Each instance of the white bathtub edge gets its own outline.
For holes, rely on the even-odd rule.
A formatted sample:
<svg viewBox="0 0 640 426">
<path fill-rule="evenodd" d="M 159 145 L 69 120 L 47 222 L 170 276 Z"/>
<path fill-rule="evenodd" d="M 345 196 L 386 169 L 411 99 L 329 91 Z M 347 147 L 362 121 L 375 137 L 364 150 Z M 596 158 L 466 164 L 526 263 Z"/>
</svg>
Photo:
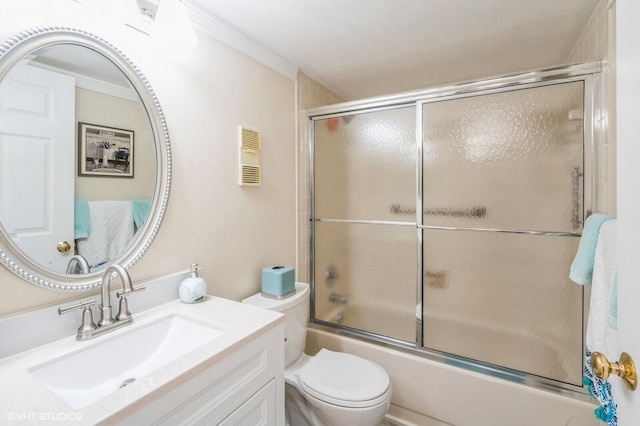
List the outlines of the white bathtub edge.
<svg viewBox="0 0 640 426">
<path fill-rule="evenodd" d="M 410 426 L 413 419 L 404 419 L 402 413 L 413 412 L 424 417 L 423 421 L 439 419 L 443 422 L 458 426 L 479 424 L 479 420 L 493 426 L 511 426 L 515 424 L 522 426 L 554 425 L 596 426 L 600 424 L 593 414 L 595 404 L 478 373 L 416 356 L 364 341 L 310 328 L 307 333 L 306 353 L 312 355 L 322 348 L 350 353 L 378 363 L 388 372 L 393 387 L 392 402 L 396 407 L 390 414 L 398 419 L 389 418 L 390 422 L 408 421 Z"/>
</svg>

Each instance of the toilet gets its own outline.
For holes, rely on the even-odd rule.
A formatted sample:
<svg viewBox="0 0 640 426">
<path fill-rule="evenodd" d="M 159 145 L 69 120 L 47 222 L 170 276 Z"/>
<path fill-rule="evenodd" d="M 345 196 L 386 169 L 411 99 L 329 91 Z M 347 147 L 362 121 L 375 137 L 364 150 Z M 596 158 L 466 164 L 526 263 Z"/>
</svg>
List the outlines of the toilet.
<svg viewBox="0 0 640 426">
<path fill-rule="evenodd" d="M 389 377 L 385 370 L 375 363 L 353 355 L 322 349 L 313 357 L 304 353 L 307 326 L 309 318 L 309 285 L 305 283 L 295 282 L 296 293 L 291 296 L 280 300 L 263 296 L 260 292 L 241 302 L 283 313 L 285 317 L 285 407 L 287 426 L 297 426 L 378 425 L 383 419 L 390 405 L 391 389 Z"/>
</svg>

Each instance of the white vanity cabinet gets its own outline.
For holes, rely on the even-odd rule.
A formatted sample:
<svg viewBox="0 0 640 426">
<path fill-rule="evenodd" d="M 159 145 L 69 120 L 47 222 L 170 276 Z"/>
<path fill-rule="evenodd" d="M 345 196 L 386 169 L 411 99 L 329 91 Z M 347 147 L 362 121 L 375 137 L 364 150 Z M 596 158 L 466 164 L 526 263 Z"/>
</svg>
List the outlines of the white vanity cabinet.
<svg viewBox="0 0 640 426">
<path fill-rule="evenodd" d="M 169 386 L 164 394 L 161 389 L 153 394 L 163 393 L 148 402 L 140 401 L 142 407 L 115 423 L 123 425 L 222 425 L 284 425 L 284 326 L 282 323 L 247 343 L 241 342 L 220 358 L 201 368 L 194 369 L 186 380 L 176 386 Z M 107 418 L 106 423 L 114 423 Z"/>
</svg>

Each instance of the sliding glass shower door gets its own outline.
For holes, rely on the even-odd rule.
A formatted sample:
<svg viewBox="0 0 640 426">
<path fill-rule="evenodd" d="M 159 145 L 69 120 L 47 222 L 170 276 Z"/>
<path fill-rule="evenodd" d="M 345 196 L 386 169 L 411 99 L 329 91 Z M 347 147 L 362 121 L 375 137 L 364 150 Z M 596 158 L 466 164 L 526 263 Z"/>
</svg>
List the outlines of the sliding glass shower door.
<svg viewBox="0 0 640 426">
<path fill-rule="evenodd" d="M 581 389 L 583 349 L 584 288 L 569 281 L 568 272 L 579 242 L 583 221 L 594 199 L 594 90 L 593 68 L 576 66 L 575 73 L 555 69 L 556 77 L 545 74 L 537 81 L 529 74 L 497 84 L 496 80 L 449 87 L 395 97 L 388 102 L 356 102 L 345 110 L 311 116 L 311 262 L 313 291 L 312 322 L 407 348 L 450 363 L 504 377 L 572 389 Z"/>
<path fill-rule="evenodd" d="M 326 322 L 408 341 L 415 341 L 415 316 L 406 313 L 415 311 L 416 289 L 415 266 L 417 262 L 416 209 L 416 169 L 417 155 L 415 129 L 416 107 L 412 106 L 379 111 L 367 112 L 318 120 L 314 124 L 315 146 L 315 216 L 314 249 L 315 317 Z M 391 213 L 393 203 L 400 203 L 411 212 L 400 219 Z M 396 317 L 392 322 L 388 316 Z"/>
<path fill-rule="evenodd" d="M 572 234 L 580 230 L 582 186 L 575 173 L 583 170 L 583 103 L 584 83 L 580 81 L 427 103 L 423 107 L 423 220 L 423 347 L 487 363 L 579 385 L 581 378 L 583 304 L 580 287 L 568 281 L 568 269 L 579 242 Z"/>
</svg>

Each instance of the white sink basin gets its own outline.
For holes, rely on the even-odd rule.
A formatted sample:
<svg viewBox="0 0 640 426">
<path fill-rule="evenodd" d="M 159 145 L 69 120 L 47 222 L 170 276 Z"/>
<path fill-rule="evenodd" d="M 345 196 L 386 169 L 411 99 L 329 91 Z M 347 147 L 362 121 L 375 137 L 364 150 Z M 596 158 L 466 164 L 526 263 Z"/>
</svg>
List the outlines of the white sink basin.
<svg viewBox="0 0 640 426">
<path fill-rule="evenodd" d="M 79 409 L 99 400 L 105 396 L 119 390 L 123 384 L 127 385 L 218 338 L 225 333 L 216 329 L 177 315 L 170 315 L 148 325 L 135 328 L 128 332 L 102 336 L 103 341 L 33 368 L 29 372 L 40 380 L 54 393 L 74 409 Z"/>
</svg>

